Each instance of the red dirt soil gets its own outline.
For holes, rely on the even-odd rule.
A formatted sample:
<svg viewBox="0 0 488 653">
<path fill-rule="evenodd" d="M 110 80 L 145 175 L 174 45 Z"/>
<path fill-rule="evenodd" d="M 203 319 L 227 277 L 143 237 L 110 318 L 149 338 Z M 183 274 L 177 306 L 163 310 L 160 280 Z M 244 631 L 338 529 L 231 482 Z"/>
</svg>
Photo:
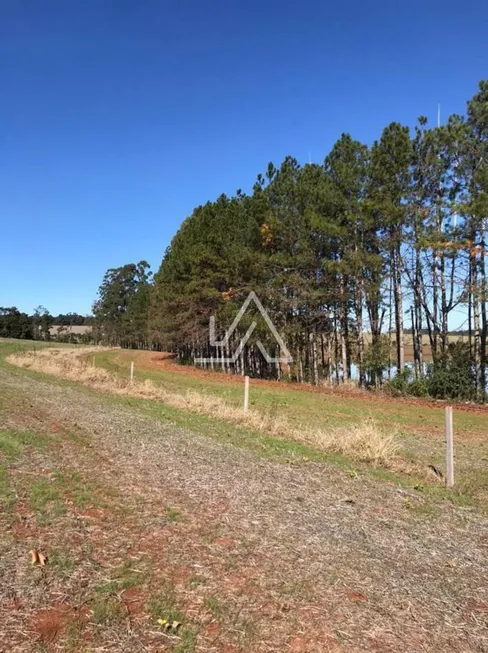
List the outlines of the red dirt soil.
<svg viewBox="0 0 488 653">
<path fill-rule="evenodd" d="M 146 599 L 146 595 L 140 588 L 136 587 L 131 587 L 122 592 L 121 598 L 128 613 L 132 615 L 138 614 L 143 611 L 144 606 Z"/>
<path fill-rule="evenodd" d="M 63 632 L 69 619 L 74 617 L 75 613 L 70 606 L 63 602 L 48 609 L 44 609 L 37 612 L 32 618 L 31 623 L 31 627 L 39 642 L 46 643 L 54 642 Z"/>
</svg>

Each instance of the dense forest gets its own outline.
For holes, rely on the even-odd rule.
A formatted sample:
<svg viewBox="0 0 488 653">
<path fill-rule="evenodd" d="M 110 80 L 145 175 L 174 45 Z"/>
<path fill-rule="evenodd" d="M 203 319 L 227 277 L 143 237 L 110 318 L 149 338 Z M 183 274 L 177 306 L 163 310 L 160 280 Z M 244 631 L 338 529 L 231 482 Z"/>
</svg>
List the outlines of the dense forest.
<svg viewBox="0 0 488 653">
<path fill-rule="evenodd" d="M 265 173 L 257 176 L 251 195 L 238 190 L 233 198 L 224 195 L 195 209 L 175 235 L 154 278 L 146 261 L 107 271 L 94 306 L 96 338 L 111 344 L 173 351 L 181 362 L 192 363 L 197 356 L 210 357 L 209 367 L 227 372 L 313 383 L 347 383 L 353 374 L 360 385 L 379 386 L 396 370 L 390 386 L 415 393 L 483 400 L 486 394 L 487 333 L 486 224 L 488 209 L 488 81 L 482 81 L 463 115 L 451 115 L 444 125 L 431 127 L 423 116 L 413 129 L 394 122 L 386 126 L 379 138 L 370 147 L 343 133 L 322 162 L 302 165 L 289 156 L 277 168 L 270 162 Z M 222 337 L 251 289 L 256 292 L 295 359 L 291 364 L 268 363 L 256 343 L 260 340 L 272 355 L 279 355 L 276 342 L 257 311 L 246 314 L 223 351 L 209 345 L 209 319 L 214 315 L 218 338 Z M 236 348 L 254 320 L 257 326 L 235 363 L 222 363 Z M 467 335 L 462 342 L 451 336 L 453 325 Z M 406 366 L 406 344 L 411 350 L 411 365 Z"/>
</svg>

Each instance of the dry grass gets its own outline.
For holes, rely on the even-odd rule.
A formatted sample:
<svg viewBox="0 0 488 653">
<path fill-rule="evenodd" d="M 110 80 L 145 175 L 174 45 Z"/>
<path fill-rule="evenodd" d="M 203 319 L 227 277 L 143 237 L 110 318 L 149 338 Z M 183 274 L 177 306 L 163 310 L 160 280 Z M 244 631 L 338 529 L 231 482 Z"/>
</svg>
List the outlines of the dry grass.
<svg viewBox="0 0 488 653">
<path fill-rule="evenodd" d="M 393 431 L 386 432 L 373 420 L 369 419 L 348 429 L 331 429 L 327 431 L 291 424 L 284 416 L 268 415 L 252 409 L 246 411 L 226 404 L 222 399 L 190 390 L 183 394 L 172 392 L 149 380 L 131 382 L 127 379 L 101 368 L 94 367 L 86 361 L 87 353 L 92 353 L 92 349 L 78 349 L 74 350 L 66 349 L 48 349 L 35 352 L 23 352 L 10 355 L 7 359 L 9 363 L 25 368 L 79 382 L 90 387 L 120 395 L 129 395 L 137 398 L 161 401 L 177 409 L 197 413 L 231 422 L 271 436 L 313 445 L 325 451 L 343 454 L 356 461 L 372 463 L 376 465 L 388 466 L 394 462 L 398 448 L 397 437 Z"/>
<path fill-rule="evenodd" d="M 364 461 L 388 463 L 393 459 L 398 450 L 397 436 L 395 432 L 386 433 L 377 423 L 374 419 L 366 419 L 362 423 L 351 426 L 347 431 L 341 430 L 334 432 L 328 436 L 325 434 L 320 434 L 326 442 L 328 437 L 328 448 L 335 451 L 344 453 L 351 457 Z"/>
</svg>

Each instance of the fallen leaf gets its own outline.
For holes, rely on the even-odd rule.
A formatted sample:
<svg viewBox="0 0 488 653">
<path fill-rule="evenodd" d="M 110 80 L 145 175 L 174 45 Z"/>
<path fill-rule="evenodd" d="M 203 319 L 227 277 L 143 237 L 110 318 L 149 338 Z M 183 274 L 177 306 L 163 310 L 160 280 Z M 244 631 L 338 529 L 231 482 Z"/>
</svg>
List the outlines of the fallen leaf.
<svg viewBox="0 0 488 653">
<path fill-rule="evenodd" d="M 364 601 L 367 599 L 366 598 L 362 593 L 353 591 L 348 594 L 348 599 L 354 601 Z"/>
<path fill-rule="evenodd" d="M 47 564 L 48 560 L 47 555 L 46 557 L 43 553 L 36 549 L 32 549 L 29 553 L 30 553 L 31 559 L 31 565 L 35 565 L 37 564 L 42 567 L 43 567 Z"/>
</svg>

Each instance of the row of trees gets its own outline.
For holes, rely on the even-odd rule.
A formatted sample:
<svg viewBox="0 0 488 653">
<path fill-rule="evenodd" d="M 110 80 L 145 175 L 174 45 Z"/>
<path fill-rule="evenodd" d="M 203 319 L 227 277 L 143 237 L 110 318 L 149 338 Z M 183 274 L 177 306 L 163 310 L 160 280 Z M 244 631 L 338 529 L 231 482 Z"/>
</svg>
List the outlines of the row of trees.
<svg viewBox="0 0 488 653">
<path fill-rule="evenodd" d="M 223 196 L 198 208 L 183 223 L 166 252 L 161 267 L 152 280 L 146 261 L 107 271 L 94 310 L 99 336 L 124 346 L 154 347 L 174 351 L 182 361 L 204 356 L 211 358 L 209 365 L 230 371 L 319 383 L 348 381 L 355 368 L 359 384 L 380 384 L 392 364 L 399 372 L 405 369 L 407 344 L 412 353 L 414 379 L 421 382 L 426 373 L 445 372 L 456 358 L 468 359 L 469 393 L 482 400 L 486 392 L 487 335 L 486 222 L 488 211 L 488 84 L 485 80 L 467 106 L 466 115 L 452 115 L 445 125 L 431 128 L 422 116 L 414 129 L 392 122 L 370 148 L 344 133 L 321 164 L 301 165 L 290 156 L 277 168 L 270 163 L 264 175 L 259 174 L 251 195 L 238 191 L 234 197 Z M 260 340 L 271 355 L 276 354 L 276 343 L 261 317 L 252 311 L 240 322 L 224 351 L 210 346 L 208 332 L 210 315 L 216 318 L 217 336 L 221 337 L 251 289 L 256 292 L 294 357 L 290 365 L 268 364 L 257 344 Z M 233 353 L 254 319 L 258 325 L 234 364 L 220 363 L 222 356 Z M 450 344 L 453 316 L 465 312 L 465 323 L 455 325 L 467 332 L 466 344 Z M 426 370 L 425 353 L 429 352 L 433 366 Z"/>
<path fill-rule="evenodd" d="M 63 339 L 63 334 L 67 334 L 68 340 L 70 335 L 69 328 L 73 326 L 80 326 L 89 325 L 91 318 L 74 313 L 60 314 L 56 316 L 52 316 L 47 309 L 42 306 L 38 306 L 31 315 L 21 311 L 16 307 L 0 307 L 0 337 L 23 339 L 48 340 L 54 340 Z M 91 335 L 87 333 L 87 337 L 81 339 L 88 342 L 92 340 Z M 59 332 L 51 328 L 55 326 L 60 327 Z"/>
</svg>

